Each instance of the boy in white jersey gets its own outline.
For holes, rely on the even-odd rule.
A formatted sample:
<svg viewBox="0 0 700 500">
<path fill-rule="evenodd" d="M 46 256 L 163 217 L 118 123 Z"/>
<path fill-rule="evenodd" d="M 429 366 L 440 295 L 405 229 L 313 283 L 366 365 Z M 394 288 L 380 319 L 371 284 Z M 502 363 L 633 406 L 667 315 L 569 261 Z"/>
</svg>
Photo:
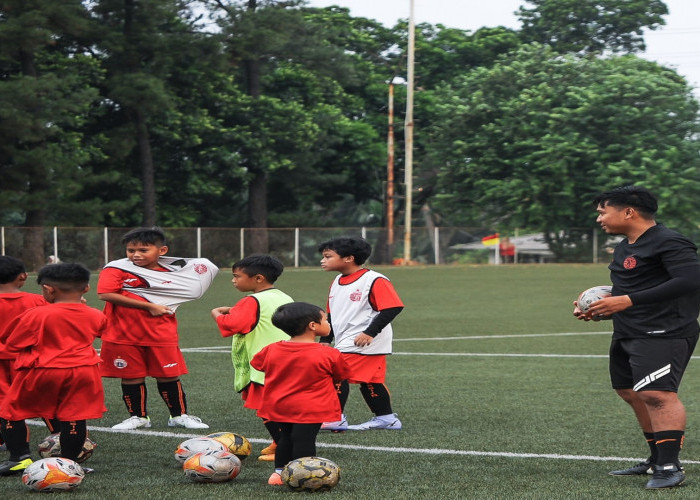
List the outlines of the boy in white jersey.
<svg viewBox="0 0 700 500">
<path fill-rule="evenodd" d="M 368 406 L 375 416 L 365 423 L 349 426 L 343 413 L 340 421 L 324 423 L 321 429 L 338 432 L 346 430 L 401 429 L 402 423 L 392 411 L 390 394 L 385 384 L 386 366 L 386 355 L 391 354 L 393 334 L 391 322 L 402 310 L 404 306 L 391 283 L 383 274 L 362 267 L 371 253 L 371 246 L 363 238 L 337 238 L 320 244 L 318 248 L 322 255 L 321 266 L 326 271 L 340 272 L 331 285 L 327 305 L 327 309 L 332 329 L 328 342 L 334 337 L 334 345 L 342 354 L 351 369 L 351 378 L 337 385 L 341 408 L 345 407 L 349 393 L 349 383 L 359 384 L 361 392 Z"/>
</svg>

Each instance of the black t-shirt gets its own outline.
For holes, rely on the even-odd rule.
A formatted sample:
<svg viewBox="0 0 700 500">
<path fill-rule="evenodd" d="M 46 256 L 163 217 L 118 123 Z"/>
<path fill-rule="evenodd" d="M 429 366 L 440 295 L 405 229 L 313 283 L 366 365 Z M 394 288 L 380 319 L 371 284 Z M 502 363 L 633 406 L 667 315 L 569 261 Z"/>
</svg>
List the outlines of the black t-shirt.
<svg viewBox="0 0 700 500">
<path fill-rule="evenodd" d="M 611 263 L 609 267 L 614 296 L 629 295 L 634 305 L 625 310 L 613 315 L 614 338 L 646 338 L 650 337 L 679 338 L 696 336 L 700 328 L 697 321 L 700 312 L 700 269 L 696 246 L 684 236 L 657 223 L 640 236 L 633 245 L 626 238 L 616 246 Z"/>
</svg>

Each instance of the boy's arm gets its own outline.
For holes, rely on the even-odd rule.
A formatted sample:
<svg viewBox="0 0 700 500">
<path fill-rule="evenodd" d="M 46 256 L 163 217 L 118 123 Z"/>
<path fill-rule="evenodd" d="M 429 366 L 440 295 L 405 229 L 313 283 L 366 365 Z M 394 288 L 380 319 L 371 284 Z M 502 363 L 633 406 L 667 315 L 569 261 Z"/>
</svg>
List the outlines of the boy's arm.
<svg viewBox="0 0 700 500">
<path fill-rule="evenodd" d="M 153 316 L 161 316 L 167 314 L 175 314 L 168 306 L 153 303 L 136 299 L 118 293 L 110 292 L 108 293 L 97 293 L 99 299 L 120 306 L 146 310 Z"/>
<path fill-rule="evenodd" d="M 212 316 L 216 322 L 222 336 L 229 337 L 238 334 L 246 334 L 251 332 L 257 324 L 259 316 L 259 303 L 253 296 L 247 296 L 240 300 L 232 307 L 222 307 L 216 308 L 211 311 Z"/>
</svg>

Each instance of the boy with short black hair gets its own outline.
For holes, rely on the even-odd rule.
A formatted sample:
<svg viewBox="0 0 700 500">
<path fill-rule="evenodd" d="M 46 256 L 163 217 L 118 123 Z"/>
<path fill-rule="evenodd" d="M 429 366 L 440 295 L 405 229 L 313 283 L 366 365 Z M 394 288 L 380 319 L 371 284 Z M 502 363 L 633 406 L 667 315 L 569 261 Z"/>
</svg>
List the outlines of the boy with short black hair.
<svg viewBox="0 0 700 500">
<path fill-rule="evenodd" d="M 188 259 L 166 256 L 168 249 L 166 236 L 158 227 L 133 229 L 122 238 L 127 257 L 108 263 L 100 274 L 97 286 L 98 297 L 106 302 L 104 310 L 109 325 L 102 339 L 102 377 L 122 378 L 122 394 L 130 417 L 112 428 L 128 430 L 152 426 L 147 411 L 147 394 L 145 378 L 149 376 L 156 378 L 158 389 L 169 410 L 168 426 L 195 429 L 205 429 L 209 427 L 198 418 L 187 413 L 186 396 L 179 377 L 188 371 L 180 348 L 175 310 L 179 304 L 201 297 L 210 285 L 218 271 L 217 267 L 207 259 Z"/>
<path fill-rule="evenodd" d="M 366 403 L 375 416 L 365 423 L 349 426 L 344 414 L 338 421 L 323 423 L 322 430 L 339 431 L 349 430 L 390 429 L 399 430 L 403 425 L 392 409 L 390 394 L 385 384 L 386 356 L 392 352 L 393 332 L 391 322 L 405 307 L 390 281 L 382 274 L 362 267 L 371 253 L 371 246 L 362 238 L 336 238 L 320 244 L 318 248 L 322 255 L 321 266 L 324 270 L 340 272 L 330 287 L 327 309 L 335 338 L 334 345 L 342 354 L 351 369 L 351 377 L 337 386 L 341 409 L 345 406 L 349 393 L 349 383 L 358 384 Z"/>
<path fill-rule="evenodd" d="M 48 304 L 41 295 L 21 291 L 28 277 L 24 264 L 21 260 L 10 256 L 0 256 L 0 346 L 4 340 L 3 332 L 8 324 L 16 317 L 30 308 Z M 0 403 L 8 392 L 11 384 L 13 370 L 12 366 L 15 356 L 0 349 Z M 52 433 L 57 431 L 53 426 L 51 422 L 47 421 L 47 426 Z M 3 441 L 0 436 L 0 446 L 4 451 L 6 448 Z"/>
<path fill-rule="evenodd" d="M 281 341 L 268 345 L 255 355 L 251 361 L 251 365 L 265 374 L 265 389 L 258 414 L 274 422 L 280 432 L 275 458 L 275 471 L 268 480 L 269 485 L 283 485 L 280 473 L 286 464 L 295 459 L 316 454 L 316 437 L 324 420 L 339 419 L 341 411 L 334 384 L 350 376 L 350 370 L 339 351 L 314 341 L 317 336 L 324 337 L 330 334 L 331 328 L 325 312 L 320 307 L 302 302 L 293 302 L 280 306 L 272 316 L 272 323 L 291 337 L 288 341 Z"/>
<path fill-rule="evenodd" d="M 61 456 L 73 460 L 80 454 L 87 435 L 86 420 L 101 418 L 106 409 L 104 405 L 104 394 L 99 369 L 100 359 L 93 346 L 94 339 L 101 335 L 106 325 L 106 318 L 101 312 L 82 303 L 82 296 L 89 288 L 90 272 L 80 264 L 62 263 L 45 266 L 39 271 L 37 281 L 41 285 L 44 298 L 49 304 L 30 309 L 15 318 L 7 327 L 2 349 L 16 356 L 12 383 L 8 393 L 0 405 L 0 428 L 10 453 L 10 460 L 0 465 L 0 476 L 20 474 L 32 462 L 24 419 L 39 416 L 60 421 Z"/>
<path fill-rule="evenodd" d="M 279 306 L 294 301 L 291 297 L 273 286 L 285 268 L 279 260 L 272 256 L 264 254 L 253 254 L 234 263 L 232 269 L 234 287 L 240 292 L 252 292 L 237 302 L 233 307 L 226 306 L 213 309 L 211 313 L 223 337 L 232 337 L 232 362 L 235 370 L 234 381 L 234 389 L 240 393 L 244 402 L 244 407 L 259 410 L 264 386 L 264 374 L 250 366 L 250 362 L 254 355 L 267 345 L 281 340 L 285 340 L 290 337 L 272 323 L 272 315 Z M 262 450 L 259 460 L 273 461 L 279 430 L 275 425 L 265 421 L 265 425 L 273 440 L 272 444 Z"/>
</svg>

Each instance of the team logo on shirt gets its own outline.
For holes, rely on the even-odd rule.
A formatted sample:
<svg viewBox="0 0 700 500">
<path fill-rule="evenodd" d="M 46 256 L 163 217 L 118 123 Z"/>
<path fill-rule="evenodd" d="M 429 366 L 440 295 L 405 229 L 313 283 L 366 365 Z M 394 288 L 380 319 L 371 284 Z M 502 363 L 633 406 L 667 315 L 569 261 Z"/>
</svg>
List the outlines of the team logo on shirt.
<svg viewBox="0 0 700 500">
<path fill-rule="evenodd" d="M 623 267 L 626 269 L 633 269 L 637 266 L 637 262 L 634 256 L 630 256 L 625 259 L 623 263 Z"/>
<path fill-rule="evenodd" d="M 127 367 L 128 365 L 127 361 L 121 358 L 116 358 L 113 363 L 115 367 L 119 369 L 123 369 Z"/>
<path fill-rule="evenodd" d="M 361 301 L 362 299 L 362 294 L 359 288 L 356 291 L 349 295 L 351 296 L 349 297 L 351 301 Z"/>
<path fill-rule="evenodd" d="M 206 265 L 204 264 L 196 264 L 194 267 L 195 272 L 196 272 L 199 274 L 203 274 L 207 273 L 208 269 Z"/>
</svg>

